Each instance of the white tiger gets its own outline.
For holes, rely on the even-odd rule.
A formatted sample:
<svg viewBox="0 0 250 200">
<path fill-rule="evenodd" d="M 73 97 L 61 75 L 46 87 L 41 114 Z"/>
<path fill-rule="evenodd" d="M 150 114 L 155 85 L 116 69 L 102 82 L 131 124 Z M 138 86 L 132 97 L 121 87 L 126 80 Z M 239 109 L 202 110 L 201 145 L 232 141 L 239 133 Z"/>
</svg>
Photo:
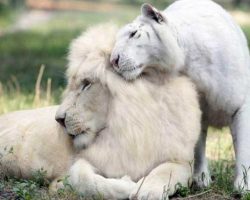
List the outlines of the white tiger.
<svg viewBox="0 0 250 200">
<path fill-rule="evenodd" d="M 167 71 L 172 74 L 183 73 L 189 76 L 196 84 L 201 94 L 201 102 L 203 113 L 203 132 L 197 145 L 196 150 L 195 174 L 194 178 L 199 186 L 207 186 L 210 182 L 210 178 L 205 153 L 207 128 L 211 125 L 217 127 L 230 126 L 231 131 L 233 138 L 236 156 L 236 175 L 234 185 L 236 189 L 250 190 L 250 173 L 246 176 L 243 175 L 244 168 L 249 169 L 250 165 L 250 152 L 249 148 L 250 140 L 250 91 L 249 87 L 250 79 L 250 57 L 246 39 L 242 31 L 227 12 L 221 7 L 212 1 L 208 0 L 179 0 L 174 3 L 165 10 L 161 12 L 148 4 L 144 4 L 141 9 L 141 15 L 136 18 L 133 22 L 127 25 L 119 31 L 116 39 L 116 43 L 111 56 L 111 62 L 118 73 L 128 80 L 134 79 L 144 73 L 146 68 L 152 68 Z M 201 180 L 204 173 L 206 178 Z"/>
</svg>

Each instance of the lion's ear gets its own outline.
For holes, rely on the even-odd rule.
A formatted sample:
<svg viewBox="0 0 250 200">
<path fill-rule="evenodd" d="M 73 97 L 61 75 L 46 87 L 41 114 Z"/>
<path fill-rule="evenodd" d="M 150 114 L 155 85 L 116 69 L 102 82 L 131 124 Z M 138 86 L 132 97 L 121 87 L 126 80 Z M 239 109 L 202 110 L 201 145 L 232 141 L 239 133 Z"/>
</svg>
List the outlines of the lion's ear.
<svg viewBox="0 0 250 200">
<path fill-rule="evenodd" d="M 160 11 L 159 11 L 155 8 L 149 4 L 146 3 L 141 6 L 141 11 L 142 15 L 155 21 L 158 23 L 161 23 L 166 21 L 163 15 L 162 15 Z"/>
</svg>

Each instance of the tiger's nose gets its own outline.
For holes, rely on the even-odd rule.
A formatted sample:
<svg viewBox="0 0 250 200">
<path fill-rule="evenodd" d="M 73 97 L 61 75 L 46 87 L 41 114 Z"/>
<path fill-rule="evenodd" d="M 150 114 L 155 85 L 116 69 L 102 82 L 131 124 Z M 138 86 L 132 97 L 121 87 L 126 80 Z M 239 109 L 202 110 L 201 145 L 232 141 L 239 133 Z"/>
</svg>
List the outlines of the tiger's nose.
<svg viewBox="0 0 250 200">
<path fill-rule="evenodd" d="M 115 56 L 117 57 L 111 58 L 111 63 L 114 67 L 119 68 L 119 62 L 120 56 L 119 55 Z"/>
<path fill-rule="evenodd" d="M 62 114 L 56 114 L 55 119 L 59 124 L 65 128 L 66 128 L 65 121 L 66 114 L 64 113 Z"/>
</svg>

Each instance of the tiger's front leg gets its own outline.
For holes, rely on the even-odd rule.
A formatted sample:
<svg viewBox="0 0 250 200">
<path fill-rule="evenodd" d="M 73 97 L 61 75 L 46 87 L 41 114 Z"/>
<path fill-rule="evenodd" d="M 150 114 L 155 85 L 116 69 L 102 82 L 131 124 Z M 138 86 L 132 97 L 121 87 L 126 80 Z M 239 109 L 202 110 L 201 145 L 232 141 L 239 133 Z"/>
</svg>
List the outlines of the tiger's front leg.
<svg viewBox="0 0 250 200">
<path fill-rule="evenodd" d="M 183 186 L 188 186 L 188 184 L 192 177 L 192 171 L 190 163 L 173 163 L 167 162 L 165 163 L 160 165 L 151 171 L 149 175 L 144 178 L 146 179 L 142 178 L 137 184 L 137 186 L 133 191 L 130 196 L 131 200 L 137 199 L 135 200 L 157 200 L 166 199 L 163 197 L 171 196 L 175 193 L 180 183 Z"/>
</svg>

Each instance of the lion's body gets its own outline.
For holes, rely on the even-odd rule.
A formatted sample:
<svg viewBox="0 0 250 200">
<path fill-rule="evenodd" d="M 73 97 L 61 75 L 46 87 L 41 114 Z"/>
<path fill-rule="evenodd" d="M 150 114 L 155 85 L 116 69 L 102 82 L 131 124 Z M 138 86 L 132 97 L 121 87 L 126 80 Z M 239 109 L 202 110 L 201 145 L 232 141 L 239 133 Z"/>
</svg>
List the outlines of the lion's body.
<svg viewBox="0 0 250 200">
<path fill-rule="evenodd" d="M 75 145 L 80 137 L 84 137 L 90 133 L 97 133 L 97 135 L 85 149 L 78 149 L 74 154 L 69 138 L 60 127 L 56 125 L 54 119 L 55 107 L 29 111 L 23 111 L 0 117 L 0 123 L 7 124 L 0 127 L 0 147 L 4 148 L 3 144 L 8 144 L 9 149 L 13 144 L 13 152 L 17 152 L 15 158 L 23 161 L 15 163 L 26 172 L 25 177 L 29 177 L 34 169 L 42 167 L 50 172 L 50 177 L 57 177 L 58 173 L 70 175 L 69 181 L 76 190 L 90 196 L 96 193 L 102 193 L 106 199 L 120 199 L 135 195 L 141 182 L 136 185 L 130 180 L 120 178 L 125 175 L 129 175 L 134 182 L 146 176 L 143 186 L 138 194 L 138 198 L 161 199 L 163 191 L 165 185 L 169 185 L 169 195 L 173 194 L 177 183 L 187 186 L 192 172 L 192 163 L 194 156 L 194 147 L 198 139 L 200 128 L 200 112 L 196 90 L 193 83 L 186 77 L 170 78 L 165 74 L 158 74 L 153 71 L 148 74 L 150 79 L 145 78 L 139 79 L 132 83 L 128 83 L 112 71 L 108 61 L 114 41 L 116 30 L 109 25 L 93 28 L 73 42 L 70 50 L 68 74 L 69 84 L 63 102 L 57 113 L 66 112 L 65 126 L 67 131 L 78 130 L 78 135 L 73 139 Z M 56 169 L 63 166 L 67 167 L 72 160 L 79 160 L 73 164 L 68 171 L 62 172 Z M 91 85 L 86 89 L 82 89 L 82 84 L 86 78 L 92 81 Z M 106 30 L 102 37 L 97 37 L 102 30 Z M 26 149 L 22 154 L 17 148 Z M 58 187 L 57 182 L 53 182 L 53 187 Z M 23 126 L 24 121 L 28 121 L 27 126 Z M 51 161 L 52 167 L 47 164 Z M 26 139 L 21 139 L 24 134 Z"/>
<path fill-rule="evenodd" d="M 69 136 L 65 134 L 63 130 L 56 122 L 54 118 L 58 106 L 44 108 L 31 110 L 14 112 L 0 117 L 0 151 L 1 155 L 0 161 L 2 170 L 10 175 L 14 175 L 15 177 L 30 178 L 34 175 L 33 173 L 42 168 L 47 172 L 46 177 L 52 180 L 64 173 L 69 168 L 72 163 L 73 150 L 72 146 L 72 142 Z"/>
<path fill-rule="evenodd" d="M 188 163 L 193 161 L 193 151 L 198 137 L 199 123 L 199 106 L 198 106 L 195 92 L 191 82 L 184 78 L 175 78 L 177 79 L 165 80 L 164 85 L 155 85 L 144 80 L 138 80 L 129 85 L 118 79 L 114 81 L 118 87 L 114 88 L 108 85 L 115 97 L 111 102 L 108 119 L 112 119 L 107 124 L 108 129 L 99 136 L 93 144 L 89 148 L 82 152 L 84 156 L 91 163 L 103 174 L 108 177 L 120 177 L 125 174 L 129 175 L 135 181 L 148 174 L 156 166 L 162 163 L 168 162 L 172 163 Z"/>
<path fill-rule="evenodd" d="M 203 133 L 197 146 L 196 156 L 195 179 L 198 179 L 197 183 L 201 186 L 209 184 L 210 180 L 205 154 L 206 136 L 208 126 L 213 126 L 217 127 L 230 126 L 233 137 L 234 145 L 236 153 L 236 171 L 235 188 L 249 190 L 250 186 L 243 179 L 250 181 L 250 175 L 245 178 L 244 169 L 250 168 L 250 152 L 248 146 L 250 142 L 250 126 L 248 122 L 250 119 L 250 59 L 247 41 L 243 32 L 228 13 L 220 6 L 212 1 L 208 0 L 179 0 L 172 4 L 165 10 L 161 12 L 147 3 L 142 6 L 142 14 L 131 23 L 122 28 L 117 36 L 117 40 L 111 56 L 111 61 L 117 72 L 127 79 L 134 79 L 141 75 L 146 68 L 153 68 L 162 71 L 166 71 L 171 75 L 180 73 L 189 76 L 197 86 L 201 99 L 201 106 L 203 113 Z M 206 174 L 206 179 L 202 179 L 202 174 Z"/>
</svg>

